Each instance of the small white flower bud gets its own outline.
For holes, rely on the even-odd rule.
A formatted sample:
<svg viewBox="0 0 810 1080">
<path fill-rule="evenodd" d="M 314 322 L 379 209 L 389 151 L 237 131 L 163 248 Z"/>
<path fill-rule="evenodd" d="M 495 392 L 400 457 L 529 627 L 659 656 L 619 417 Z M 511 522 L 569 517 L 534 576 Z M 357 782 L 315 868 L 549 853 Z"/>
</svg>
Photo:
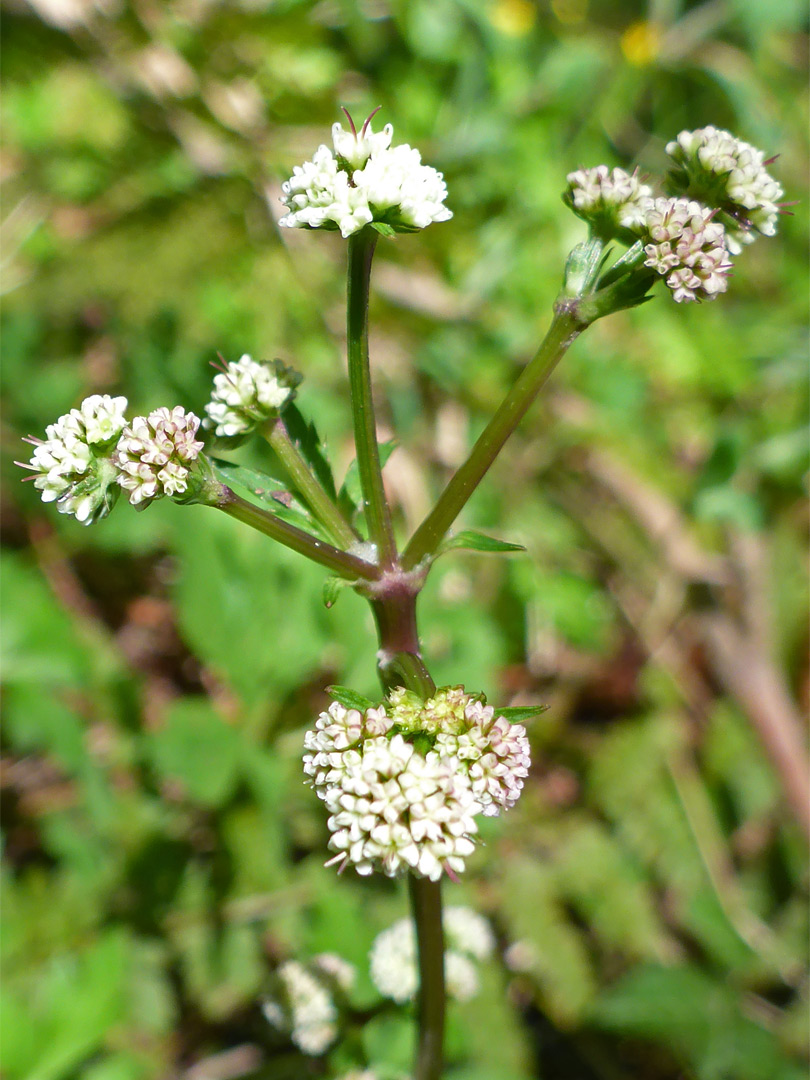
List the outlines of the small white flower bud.
<svg viewBox="0 0 810 1080">
<path fill-rule="evenodd" d="M 577 215 L 589 223 L 594 233 L 606 239 L 619 236 L 639 223 L 643 216 L 642 210 L 644 200 L 652 196 L 652 189 L 639 181 L 636 173 L 630 174 L 620 168 L 609 169 L 605 164 L 594 168 L 572 172 L 567 177 L 569 187 L 563 197 L 565 201 Z"/>
<path fill-rule="evenodd" d="M 257 363 L 246 353 L 239 360 L 228 363 L 225 369 L 215 376 L 211 400 L 205 407 L 206 417 L 203 422 L 204 427 L 213 428 L 216 437 L 225 438 L 245 435 L 267 419 L 276 416 L 291 397 L 295 386 L 300 380 L 296 373 L 279 362 Z"/>
<path fill-rule="evenodd" d="M 350 116 L 346 113 L 350 123 L 350 131 L 345 131 L 340 123 L 335 123 L 332 128 L 332 136 L 335 155 L 352 169 L 362 168 L 372 155 L 387 150 L 390 146 L 393 134 L 393 126 L 388 123 L 380 133 L 373 132 L 369 116 L 358 135 Z"/>
</svg>

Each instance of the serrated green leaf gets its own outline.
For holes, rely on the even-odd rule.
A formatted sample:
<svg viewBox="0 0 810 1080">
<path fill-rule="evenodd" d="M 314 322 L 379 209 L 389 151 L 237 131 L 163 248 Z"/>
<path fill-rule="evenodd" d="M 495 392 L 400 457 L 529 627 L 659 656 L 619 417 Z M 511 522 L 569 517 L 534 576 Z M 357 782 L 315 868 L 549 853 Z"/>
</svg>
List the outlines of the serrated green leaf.
<svg viewBox="0 0 810 1080">
<path fill-rule="evenodd" d="M 296 445 L 321 484 L 332 499 L 336 499 L 336 487 L 333 474 L 323 444 L 313 423 L 306 420 L 296 405 L 292 403 L 284 408 L 284 424 L 291 439 Z"/>
<path fill-rule="evenodd" d="M 362 495 L 357 460 L 355 459 L 348 468 L 338 496 L 338 504 L 341 510 L 348 516 L 354 514 L 362 502 Z M 394 439 L 379 444 L 379 452 L 381 468 L 383 468 L 398 444 Z"/>
<path fill-rule="evenodd" d="M 536 706 L 524 706 L 501 708 L 496 709 L 497 715 L 504 717 L 511 723 L 523 723 L 534 718 L 548 710 L 549 706 L 544 704 Z"/>
<path fill-rule="evenodd" d="M 322 538 L 326 538 L 322 528 L 303 505 L 295 501 L 284 483 L 259 470 L 212 458 L 215 474 L 229 485 L 236 485 L 248 491 L 273 511 L 274 515 L 308 533 L 313 533 Z"/>
<path fill-rule="evenodd" d="M 473 530 L 464 530 L 444 540 L 437 550 L 437 556 L 456 549 L 465 549 L 485 553 L 506 553 L 523 552 L 527 549 L 521 545 L 499 540 Z"/>
<path fill-rule="evenodd" d="M 370 699 L 346 687 L 335 685 L 327 687 L 328 693 L 341 704 L 348 708 L 364 711 L 369 708 L 373 707 L 375 703 Z"/>
</svg>

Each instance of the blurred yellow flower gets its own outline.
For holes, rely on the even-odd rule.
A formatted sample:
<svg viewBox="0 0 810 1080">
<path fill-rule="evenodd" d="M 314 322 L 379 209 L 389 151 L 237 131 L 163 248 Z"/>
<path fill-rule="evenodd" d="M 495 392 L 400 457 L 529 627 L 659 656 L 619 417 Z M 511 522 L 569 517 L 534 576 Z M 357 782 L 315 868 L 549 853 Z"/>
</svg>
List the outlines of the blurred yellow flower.
<svg viewBox="0 0 810 1080">
<path fill-rule="evenodd" d="M 654 22 L 640 21 L 630 25 L 623 34 L 621 40 L 621 49 L 628 61 L 637 66 L 644 66 L 654 61 L 659 56 L 662 39 L 661 27 Z"/>
<path fill-rule="evenodd" d="M 527 0 L 496 0 L 491 9 L 490 20 L 493 26 L 505 35 L 517 37 L 527 34 L 535 24 L 537 16 L 537 6 Z"/>
</svg>

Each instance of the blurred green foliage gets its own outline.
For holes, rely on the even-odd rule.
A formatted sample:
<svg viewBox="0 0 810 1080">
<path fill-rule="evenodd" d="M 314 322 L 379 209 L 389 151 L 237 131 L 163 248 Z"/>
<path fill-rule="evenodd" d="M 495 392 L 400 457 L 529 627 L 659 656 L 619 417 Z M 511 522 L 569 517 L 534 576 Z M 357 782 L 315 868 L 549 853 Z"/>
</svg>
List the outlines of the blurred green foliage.
<svg viewBox="0 0 810 1080">
<path fill-rule="evenodd" d="M 10 465 L 21 443 L 91 392 L 126 393 L 135 411 L 176 403 L 201 411 L 215 354 L 281 356 L 306 374 L 298 402 L 325 435 L 339 475 L 351 461 L 342 352 L 343 246 L 338 237 L 277 232 L 279 182 L 325 138 L 343 103 L 359 116 L 375 107 L 447 177 L 454 221 L 378 247 L 372 347 L 382 421 L 400 443 L 386 468 L 403 532 L 412 529 L 544 330 L 566 253 L 583 231 L 559 200 L 568 170 L 605 161 L 660 172 L 664 143 L 683 127 L 722 125 L 779 157 L 773 169 L 791 198 L 805 198 L 806 14 L 798 0 L 654 0 L 617 5 L 601 0 L 328 0 L 128 2 L 21 0 L 6 10 L 4 33 L 4 623 L 2 1071 L 11 1080 L 328 1076 L 365 1060 L 387 1075 L 409 1063 L 411 1018 L 378 1007 L 364 965 L 373 936 L 406 909 L 399 884 L 358 880 L 323 868 L 327 832 L 320 804 L 300 782 L 300 741 L 333 681 L 375 695 L 373 626 L 362 601 L 348 592 L 327 612 L 321 571 L 209 510 L 158 505 L 138 517 L 124 506 L 91 531 L 48 511 Z M 532 726 L 536 768 L 518 809 L 493 823 L 463 882 L 446 893 L 491 915 L 510 966 L 492 963 L 478 1000 L 451 1008 L 450 1075 L 456 1080 L 630 1080 L 799 1080 L 807 1071 L 807 865 L 803 842 L 761 736 L 808 704 L 804 476 L 807 466 L 806 199 L 773 240 L 745 251 L 726 297 L 697 311 L 664 298 L 596 325 L 574 349 L 462 520 L 529 549 L 508 559 L 453 552 L 438 562 L 420 603 L 424 649 L 437 683 L 464 683 L 503 704 L 548 701 L 552 708 Z M 335 949 L 362 968 L 344 1046 L 330 1063 L 307 1062 L 264 1022 L 258 1005 L 274 962 Z"/>
</svg>

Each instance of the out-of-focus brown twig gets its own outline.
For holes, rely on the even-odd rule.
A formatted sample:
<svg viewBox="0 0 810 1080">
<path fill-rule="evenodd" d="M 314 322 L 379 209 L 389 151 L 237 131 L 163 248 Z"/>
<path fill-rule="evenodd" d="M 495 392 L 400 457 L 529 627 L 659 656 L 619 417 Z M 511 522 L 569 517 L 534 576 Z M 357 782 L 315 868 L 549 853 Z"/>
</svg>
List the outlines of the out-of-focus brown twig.
<svg viewBox="0 0 810 1080">
<path fill-rule="evenodd" d="M 720 606 L 694 620 L 716 678 L 749 717 L 780 780 L 786 802 L 797 822 L 810 838 L 810 769 L 802 721 L 782 674 L 773 660 L 769 594 L 762 541 L 754 537 L 735 537 L 729 559 L 702 551 L 689 535 L 687 526 L 676 507 L 662 494 L 611 455 L 601 450 L 587 453 L 586 470 L 620 502 L 661 551 L 668 568 L 687 580 L 717 587 L 737 583 L 740 595 L 740 611 L 737 618 Z"/>
<path fill-rule="evenodd" d="M 184 1080 L 234 1080 L 255 1072 L 263 1063 L 263 1054 L 258 1046 L 251 1044 L 243 1044 L 218 1054 L 212 1055 L 194 1064 L 182 1074 Z"/>
<path fill-rule="evenodd" d="M 785 797 L 796 819 L 810 838 L 810 774 L 804 742 L 802 722 L 779 672 L 769 658 L 752 645 L 751 640 L 725 615 L 708 615 L 700 619 L 714 669 L 725 688 L 738 702 L 751 720 L 780 779 Z"/>
</svg>

